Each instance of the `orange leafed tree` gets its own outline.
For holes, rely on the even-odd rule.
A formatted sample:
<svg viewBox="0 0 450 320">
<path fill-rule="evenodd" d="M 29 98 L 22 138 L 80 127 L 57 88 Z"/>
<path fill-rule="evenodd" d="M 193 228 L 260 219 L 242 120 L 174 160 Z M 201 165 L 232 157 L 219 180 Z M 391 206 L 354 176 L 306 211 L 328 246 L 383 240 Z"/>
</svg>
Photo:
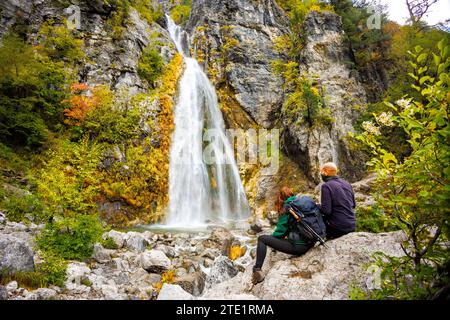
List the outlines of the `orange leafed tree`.
<svg viewBox="0 0 450 320">
<path fill-rule="evenodd" d="M 64 114 L 66 118 L 64 121 L 67 124 L 75 126 L 79 126 L 85 118 L 88 112 L 94 108 L 98 104 L 98 100 L 95 95 L 89 96 L 86 94 L 92 89 L 87 84 L 81 83 L 75 83 L 71 85 L 71 96 L 67 100 L 62 101 L 70 106 L 64 110 Z"/>
</svg>

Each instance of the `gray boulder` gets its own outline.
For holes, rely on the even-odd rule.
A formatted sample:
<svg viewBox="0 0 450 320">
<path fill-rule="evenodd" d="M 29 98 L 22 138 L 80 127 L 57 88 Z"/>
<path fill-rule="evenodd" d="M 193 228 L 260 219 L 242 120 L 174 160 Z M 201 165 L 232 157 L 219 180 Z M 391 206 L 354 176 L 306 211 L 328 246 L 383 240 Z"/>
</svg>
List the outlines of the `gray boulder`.
<svg viewBox="0 0 450 320">
<path fill-rule="evenodd" d="M 124 239 L 125 243 L 125 247 L 140 252 L 144 251 L 146 249 L 147 243 L 146 239 L 139 233 L 137 232 L 129 232 L 125 235 Z"/>
<path fill-rule="evenodd" d="M 140 256 L 140 261 L 142 268 L 151 273 L 158 273 L 160 274 L 166 271 L 170 268 L 172 264 L 169 258 L 162 251 L 158 250 L 149 250 L 144 252 Z"/>
<path fill-rule="evenodd" d="M 225 281 L 232 278 L 238 274 L 238 269 L 232 260 L 225 256 L 220 256 L 215 259 L 207 276 L 206 281 L 209 286 L 217 284 Z"/>
<path fill-rule="evenodd" d="M 180 285 L 184 290 L 193 295 L 196 296 L 200 295 L 203 291 L 205 287 L 205 278 L 203 273 L 199 271 L 194 273 L 184 275 L 176 278 L 174 282 L 174 284 Z"/>
<path fill-rule="evenodd" d="M 34 253 L 30 247 L 27 242 L 13 236 L 0 234 L 0 270 L 6 270 L 12 273 L 20 271 L 34 271 Z"/>
</svg>

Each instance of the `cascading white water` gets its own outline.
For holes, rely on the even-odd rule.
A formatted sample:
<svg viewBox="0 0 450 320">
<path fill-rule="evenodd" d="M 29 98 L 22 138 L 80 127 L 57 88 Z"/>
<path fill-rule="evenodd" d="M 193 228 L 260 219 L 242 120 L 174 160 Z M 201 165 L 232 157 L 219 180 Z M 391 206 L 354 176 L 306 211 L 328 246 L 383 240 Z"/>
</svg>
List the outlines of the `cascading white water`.
<svg viewBox="0 0 450 320">
<path fill-rule="evenodd" d="M 174 130 L 171 143 L 169 181 L 169 210 L 166 222 L 167 226 L 187 228 L 203 226 L 208 223 L 228 223 L 247 218 L 249 214 L 249 206 L 238 170 L 231 146 L 226 136 L 224 123 L 214 88 L 196 60 L 188 55 L 189 50 L 183 46 L 183 41 L 187 39 L 187 34 L 167 15 L 168 31 L 178 50 L 183 56 L 185 64 L 185 71 L 180 81 L 178 102 L 174 110 Z M 206 131 L 213 134 L 211 141 L 205 142 L 203 138 Z M 205 150 L 213 157 L 213 161 L 208 161 L 204 156 Z"/>
</svg>

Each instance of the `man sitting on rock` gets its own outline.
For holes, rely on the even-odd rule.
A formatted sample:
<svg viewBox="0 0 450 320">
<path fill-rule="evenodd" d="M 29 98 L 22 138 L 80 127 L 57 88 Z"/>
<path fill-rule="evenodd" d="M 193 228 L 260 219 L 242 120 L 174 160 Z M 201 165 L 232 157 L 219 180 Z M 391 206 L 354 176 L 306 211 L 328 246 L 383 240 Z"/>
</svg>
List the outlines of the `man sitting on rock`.
<svg viewBox="0 0 450 320">
<path fill-rule="evenodd" d="M 327 162 L 321 168 L 322 179 L 324 182 L 321 187 L 321 203 L 320 208 L 323 215 L 326 226 L 327 239 L 332 239 L 340 237 L 348 233 L 355 231 L 356 221 L 354 210 L 356 204 L 352 186 L 346 181 L 337 176 L 337 166 L 331 162 Z"/>
</svg>

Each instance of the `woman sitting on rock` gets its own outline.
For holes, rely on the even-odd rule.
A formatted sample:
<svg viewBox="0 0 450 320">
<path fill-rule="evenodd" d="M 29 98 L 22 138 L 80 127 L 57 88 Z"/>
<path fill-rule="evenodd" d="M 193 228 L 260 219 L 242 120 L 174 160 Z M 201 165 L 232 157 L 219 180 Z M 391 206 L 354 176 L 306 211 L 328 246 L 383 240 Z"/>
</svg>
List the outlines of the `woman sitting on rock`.
<svg viewBox="0 0 450 320">
<path fill-rule="evenodd" d="M 275 230 L 272 235 L 262 235 L 258 237 L 256 256 L 256 262 L 253 268 L 252 283 L 256 284 L 263 281 L 264 277 L 261 270 L 266 255 L 267 247 L 268 246 L 278 251 L 285 253 L 299 256 L 307 252 L 314 244 L 308 244 L 302 240 L 298 240 L 292 243 L 287 239 L 288 233 L 288 223 L 290 214 L 287 210 L 289 203 L 296 198 L 289 187 L 283 187 L 280 191 L 279 195 L 277 199 L 276 206 L 279 216 L 278 222 Z"/>
</svg>

